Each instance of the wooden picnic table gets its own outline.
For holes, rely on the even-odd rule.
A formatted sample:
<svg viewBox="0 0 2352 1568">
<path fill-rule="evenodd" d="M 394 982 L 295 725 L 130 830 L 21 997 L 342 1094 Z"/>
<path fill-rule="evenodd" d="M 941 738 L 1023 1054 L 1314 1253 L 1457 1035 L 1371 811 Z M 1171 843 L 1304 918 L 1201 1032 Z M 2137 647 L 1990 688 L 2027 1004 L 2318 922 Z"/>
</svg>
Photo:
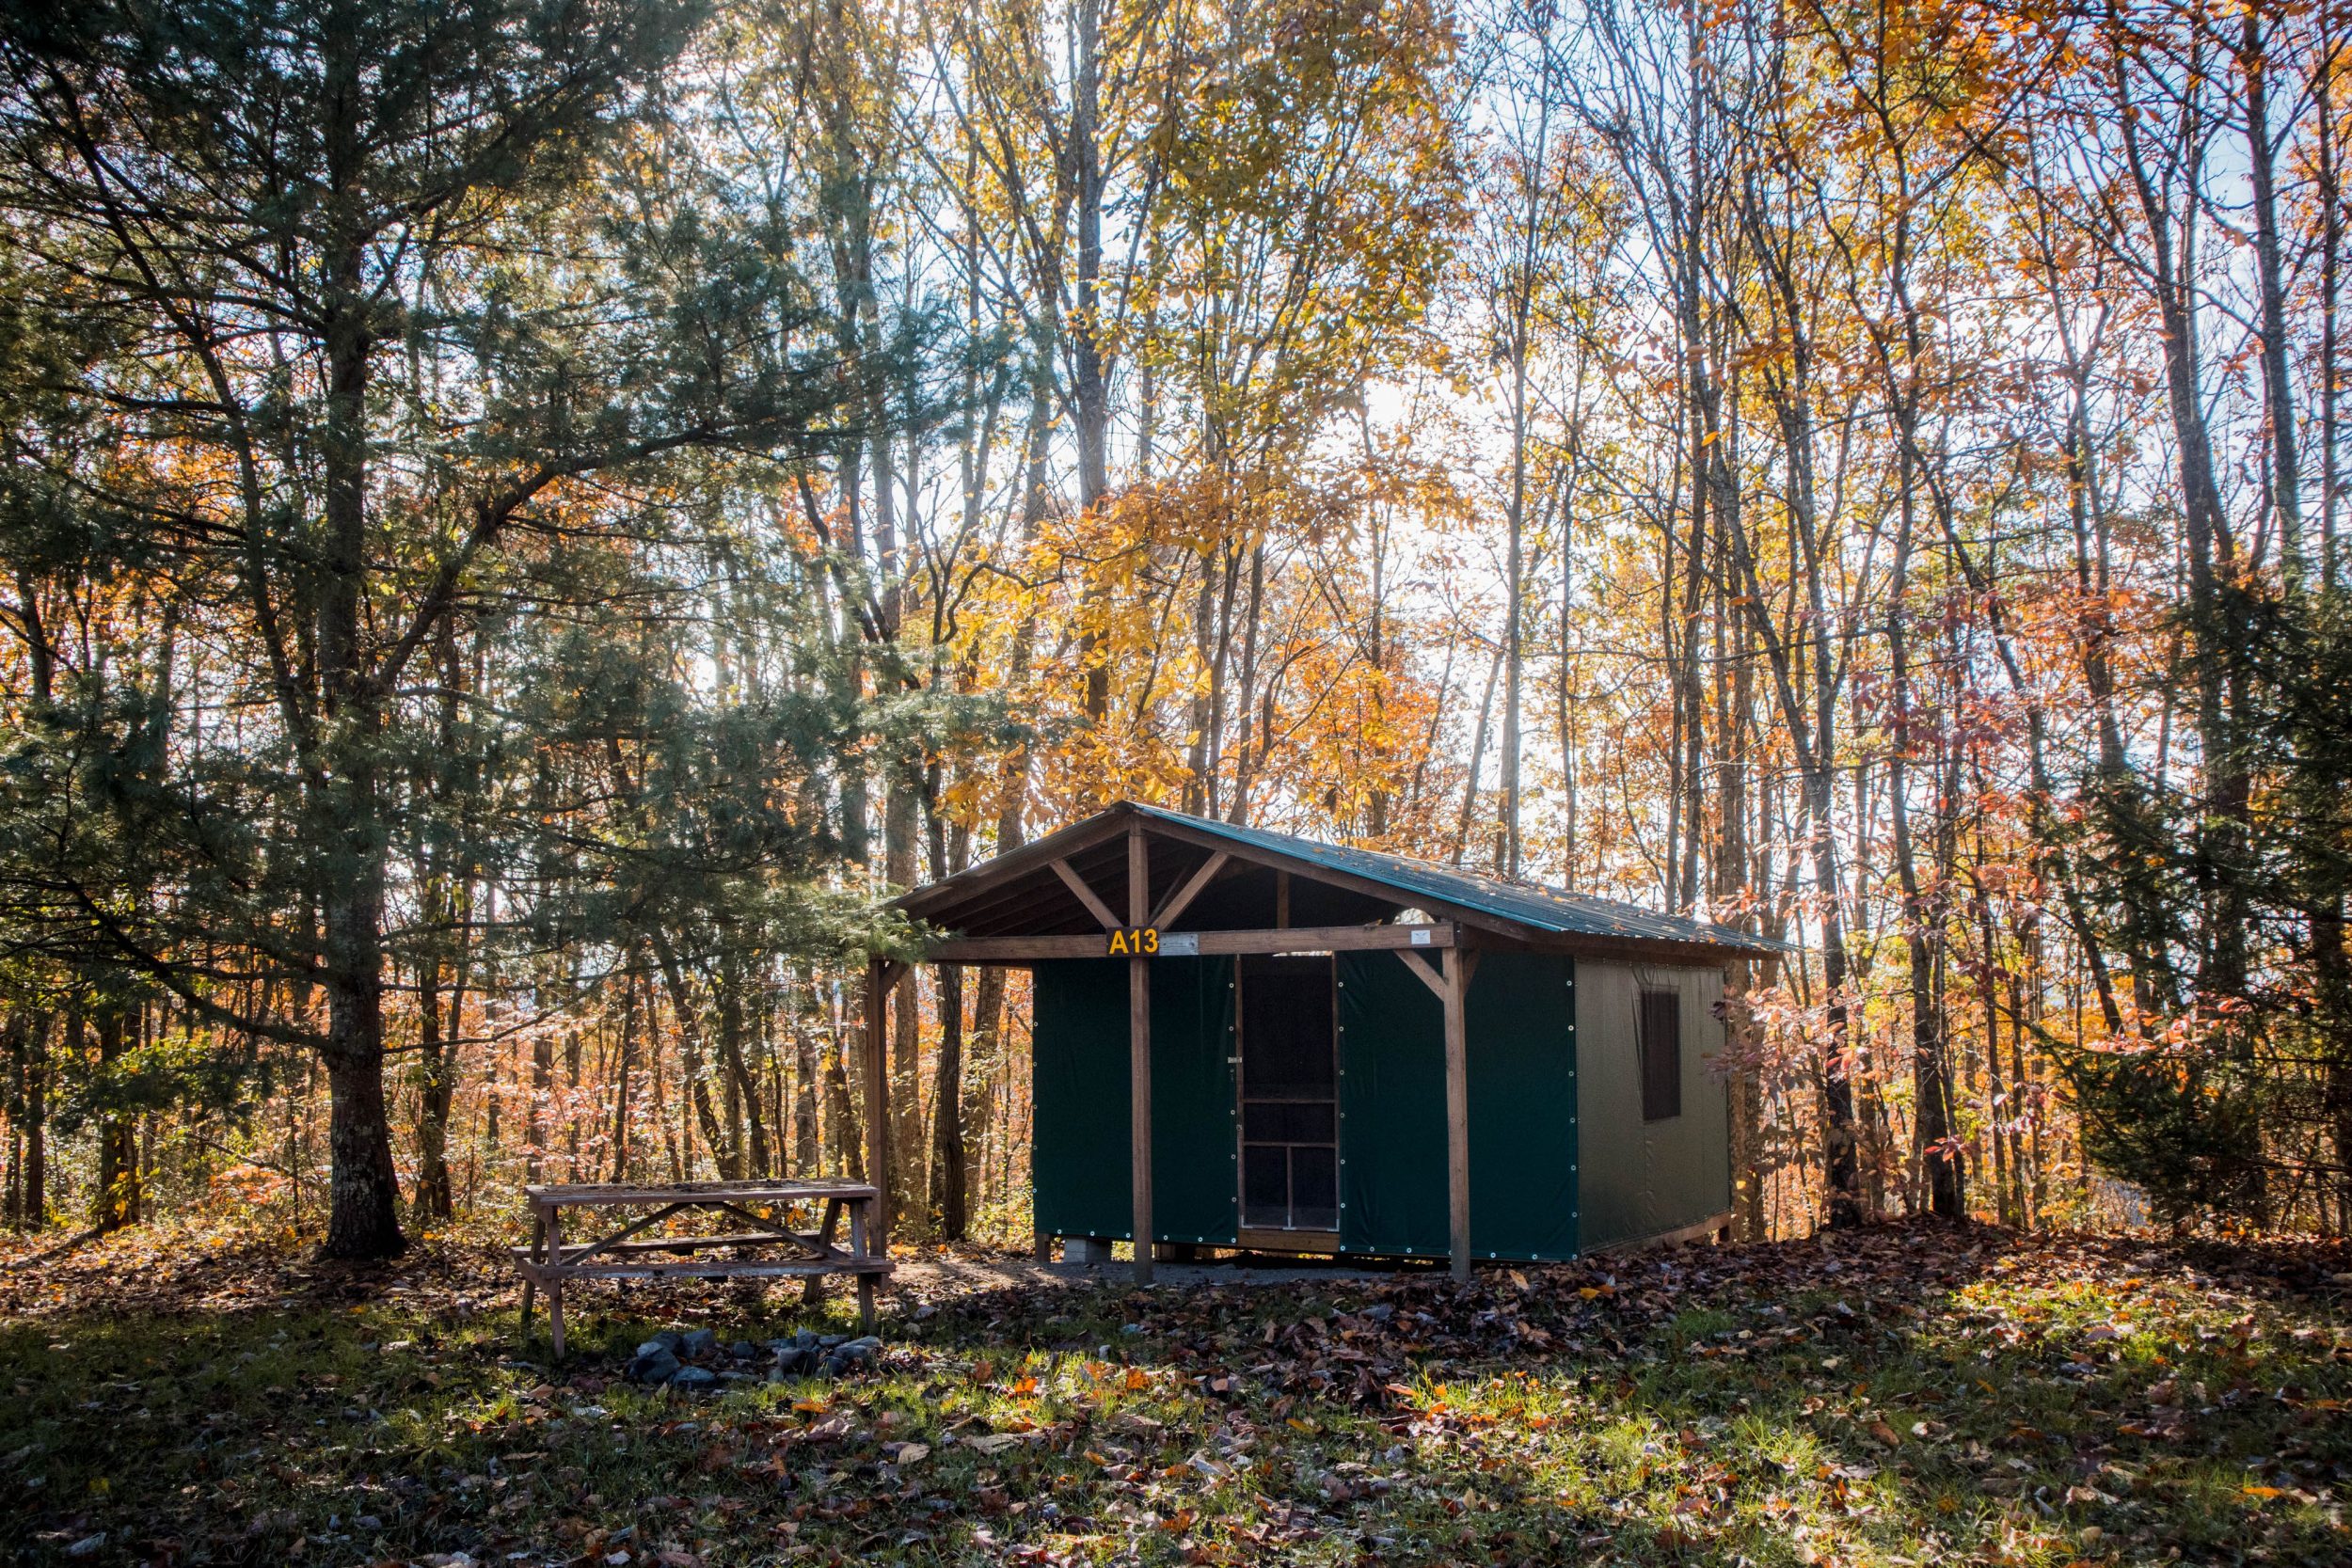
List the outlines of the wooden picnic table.
<svg viewBox="0 0 2352 1568">
<path fill-rule="evenodd" d="M 874 1281 L 894 1268 L 870 1243 L 881 1235 L 879 1188 L 863 1182 L 812 1179 L 644 1183 L 532 1185 L 524 1189 L 532 1212 L 532 1243 L 510 1250 L 524 1281 L 521 1327 L 527 1339 L 534 1291 L 546 1290 L 554 1354 L 564 1354 L 564 1286 L 574 1279 L 805 1279 L 813 1298 L 827 1276 L 848 1274 L 856 1280 L 862 1326 L 870 1331 L 874 1320 Z M 564 1234 L 566 1212 L 651 1210 L 594 1239 L 566 1243 Z M 713 1234 L 645 1234 L 675 1216 L 689 1212 L 723 1215 L 739 1228 Z M 795 1230 L 789 1222 L 791 1209 L 819 1207 L 822 1216 L 815 1230 Z M 839 1235 L 845 1214 L 850 1233 L 845 1246 Z M 733 1257 L 699 1256 L 723 1249 Z"/>
</svg>

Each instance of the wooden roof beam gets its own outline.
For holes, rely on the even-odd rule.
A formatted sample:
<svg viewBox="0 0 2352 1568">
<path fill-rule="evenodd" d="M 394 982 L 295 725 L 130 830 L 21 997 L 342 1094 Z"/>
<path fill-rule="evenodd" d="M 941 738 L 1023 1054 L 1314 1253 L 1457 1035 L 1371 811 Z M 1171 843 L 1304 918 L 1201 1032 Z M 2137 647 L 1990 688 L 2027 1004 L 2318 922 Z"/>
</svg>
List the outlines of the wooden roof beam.
<svg viewBox="0 0 2352 1568">
<path fill-rule="evenodd" d="M 1425 925 L 1387 925 L 1239 930 L 1205 930 L 1185 934 L 1195 940 L 1199 956 L 1265 955 L 1286 953 L 1430 949 L 1443 951 L 1461 944 L 1461 931 L 1451 923 Z M 924 956 L 926 962 L 1024 964 L 1060 958 L 1098 958 L 1109 956 L 1104 934 L 1082 934 L 951 939 L 933 943 Z"/>
<path fill-rule="evenodd" d="M 1213 854 L 1168 896 L 1148 923 L 1154 927 L 1167 927 L 1178 919 L 1200 894 L 1232 859 L 1224 850 Z"/>
<path fill-rule="evenodd" d="M 1050 863 L 1054 871 L 1067 887 L 1107 931 L 1121 929 L 1122 924 L 1109 907 L 1070 865 L 1066 860 L 1057 858 Z"/>
</svg>

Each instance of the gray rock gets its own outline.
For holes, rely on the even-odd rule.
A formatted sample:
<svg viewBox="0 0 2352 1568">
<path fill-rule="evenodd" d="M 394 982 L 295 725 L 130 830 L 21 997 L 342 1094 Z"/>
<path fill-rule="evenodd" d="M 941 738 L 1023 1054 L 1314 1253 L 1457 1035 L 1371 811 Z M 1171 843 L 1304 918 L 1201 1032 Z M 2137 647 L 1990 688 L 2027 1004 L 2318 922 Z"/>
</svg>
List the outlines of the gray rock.
<svg viewBox="0 0 2352 1568">
<path fill-rule="evenodd" d="M 675 1354 L 675 1344 L 666 1343 L 660 1337 L 645 1340 L 637 1345 L 634 1354 L 638 1356 L 647 1356 L 661 1354 Z"/>
<path fill-rule="evenodd" d="M 677 1349 L 684 1355 L 706 1355 L 715 1349 L 717 1343 L 715 1331 L 707 1328 L 699 1328 L 688 1332 L 682 1336 Z"/>
<path fill-rule="evenodd" d="M 780 1376 L 793 1376 L 805 1374 L 815 1357 L 813 1350 L 790 1345 L 777 1352 L 774 1362 L 774 1373 Z"/>
<path fill-rule="evenodd" d="M 877 1337 L 868 1336 L 846 1341 L 834 1350 L 834 1355 L 845 1362 L 863 1362 L 871 1358 L 882 1347 L 882 1340 Z"/>
<path fill-rule="evenodd" d="M 630 1381 L 642 1384 L 659 1384 L 667 1382 L 678 1372 L 680 1365 L 676 1357 L 667 1349 L 657 1346 L 653 1353 L 638 1354 L 629 1364 L 627 1374 Z"/>
<path fill-rule="evenodd" d="M 1364 1308 L 1363 1316 L 1379 1323 L 1387 1323 L 1394 1316 L 1395 1310 L 1393 1305 L 1383 1303 Z"/>
<path fill-rule="evenodd" d="M 728 1353 L 731 1357 L 738 1360 L 751 1360 L 757 1354 L 757 1348 L 748 1340 L 739 1340 L 728 1346 Z"/>
<path fill-rule="evenodd" d="M 820 1337 L 814 1331 L 804 1329 L 797 1333 L 793 1338 L 793 1342 L 796 1347 L 805 1350 L 818 1348 Z"/>
<path fill-rule="evenodd" d="M 849 1337 L 840 1335 L 830 1335 L 818 1338 L 815 1342 L 818 1347 L 828 1350 L 835 1348 L 845 1342 Z"/>
<path fill-rule="evenodd" d="M 675 1330 L 662 1330 L 651 1337 L 650 1343 L 658 1344 L 660 1348 L 674 1354 L 679 1351 L 684 1337 Z"/>
<path fill-rule="evenodd" d="M 689 1390 L 703 1389 L 715 1386 L 720 1380 L 717 1374 L 707 1369 L 689 1366 L 680 1369 L 670 1379 L 671 1386 Z"/>
</svg>

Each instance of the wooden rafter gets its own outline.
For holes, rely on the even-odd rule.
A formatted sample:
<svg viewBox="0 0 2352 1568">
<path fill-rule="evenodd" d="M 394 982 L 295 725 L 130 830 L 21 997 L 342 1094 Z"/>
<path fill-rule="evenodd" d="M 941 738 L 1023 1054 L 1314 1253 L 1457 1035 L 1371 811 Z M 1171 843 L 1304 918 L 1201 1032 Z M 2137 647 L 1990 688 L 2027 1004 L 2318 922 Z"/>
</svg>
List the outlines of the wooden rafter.
<svg viewBox="0 0 2352 1568">
<path fill-rule="evenodd" d="M 1051 862 L 1052 868 L 1064 884 L 1106 930 L 1116 930 L 1121 928 L 1121 923 L 1114 911 L 1069 864 L 1066 860 L 1057 859 Z"/>
<path fill-rule="evenodd" d="M 1214 853 L 1167 897 L 1148 923 L 1154 927 L 1166 928 L 1178 920 L 1198 895 L 1222 870 L 1231 861 L 1231 856 L 1222 850 Z"/>
</svg>

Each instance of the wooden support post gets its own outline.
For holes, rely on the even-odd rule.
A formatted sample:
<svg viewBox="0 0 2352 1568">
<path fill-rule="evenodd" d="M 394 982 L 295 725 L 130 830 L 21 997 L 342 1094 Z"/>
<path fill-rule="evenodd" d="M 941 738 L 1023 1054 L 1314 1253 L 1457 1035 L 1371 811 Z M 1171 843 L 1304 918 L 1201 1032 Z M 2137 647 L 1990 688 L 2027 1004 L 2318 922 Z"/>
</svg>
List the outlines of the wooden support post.
<svg viewBox="0 0 2352 1568">
<path fill-rule="evenodd" d="M 1291 895 L 1291 874 L 1286 870 L 1279 870 L 1276 875 L 1276 909 L 1275 928 L 1288 928 L 1291 925 L 1290 913 Z"/>
<path fill-rule="evenodd" d="M 1466 1283 L 1470 1279 L 1470 1158 L 1465 997 L 1468 985 L 1468 968 L 1458 948 L 1446 948 L 1442 955 L 1444 985 L 1442 999 L 1445 1064 L 1445 1095 L 1452 1275 L 1456 1282 Z"/>
<path fill-rule="evenodd" d="M 1132 1184 L 1135 1281 L 1140 1286 L 1152 1283 L 1153 1258 L 1151 1062 L 1151 959 L 1140 956 L 1130 958 L 1131 1180 Z M 1148 924 L 1151 916 L 1148 842 L 1139 828 L 1130 828 L 1128 839 L 1128 905 L 1131 922 L 1138 927 Z"/>
<path fill-rule="evenodd" d="M 879 958 L 869 960 L 866 1002 L 865 1083 L 867 1165 L 866 1180 L 881 1194 L 874 1210 L 875 1222 L 871 1243 L 877 1256 L 887 1257 L 892 1181 L 889 1117 L 889 1090 L 886 1062 L 888 992 L 901 965 Z"/>
</svg>

